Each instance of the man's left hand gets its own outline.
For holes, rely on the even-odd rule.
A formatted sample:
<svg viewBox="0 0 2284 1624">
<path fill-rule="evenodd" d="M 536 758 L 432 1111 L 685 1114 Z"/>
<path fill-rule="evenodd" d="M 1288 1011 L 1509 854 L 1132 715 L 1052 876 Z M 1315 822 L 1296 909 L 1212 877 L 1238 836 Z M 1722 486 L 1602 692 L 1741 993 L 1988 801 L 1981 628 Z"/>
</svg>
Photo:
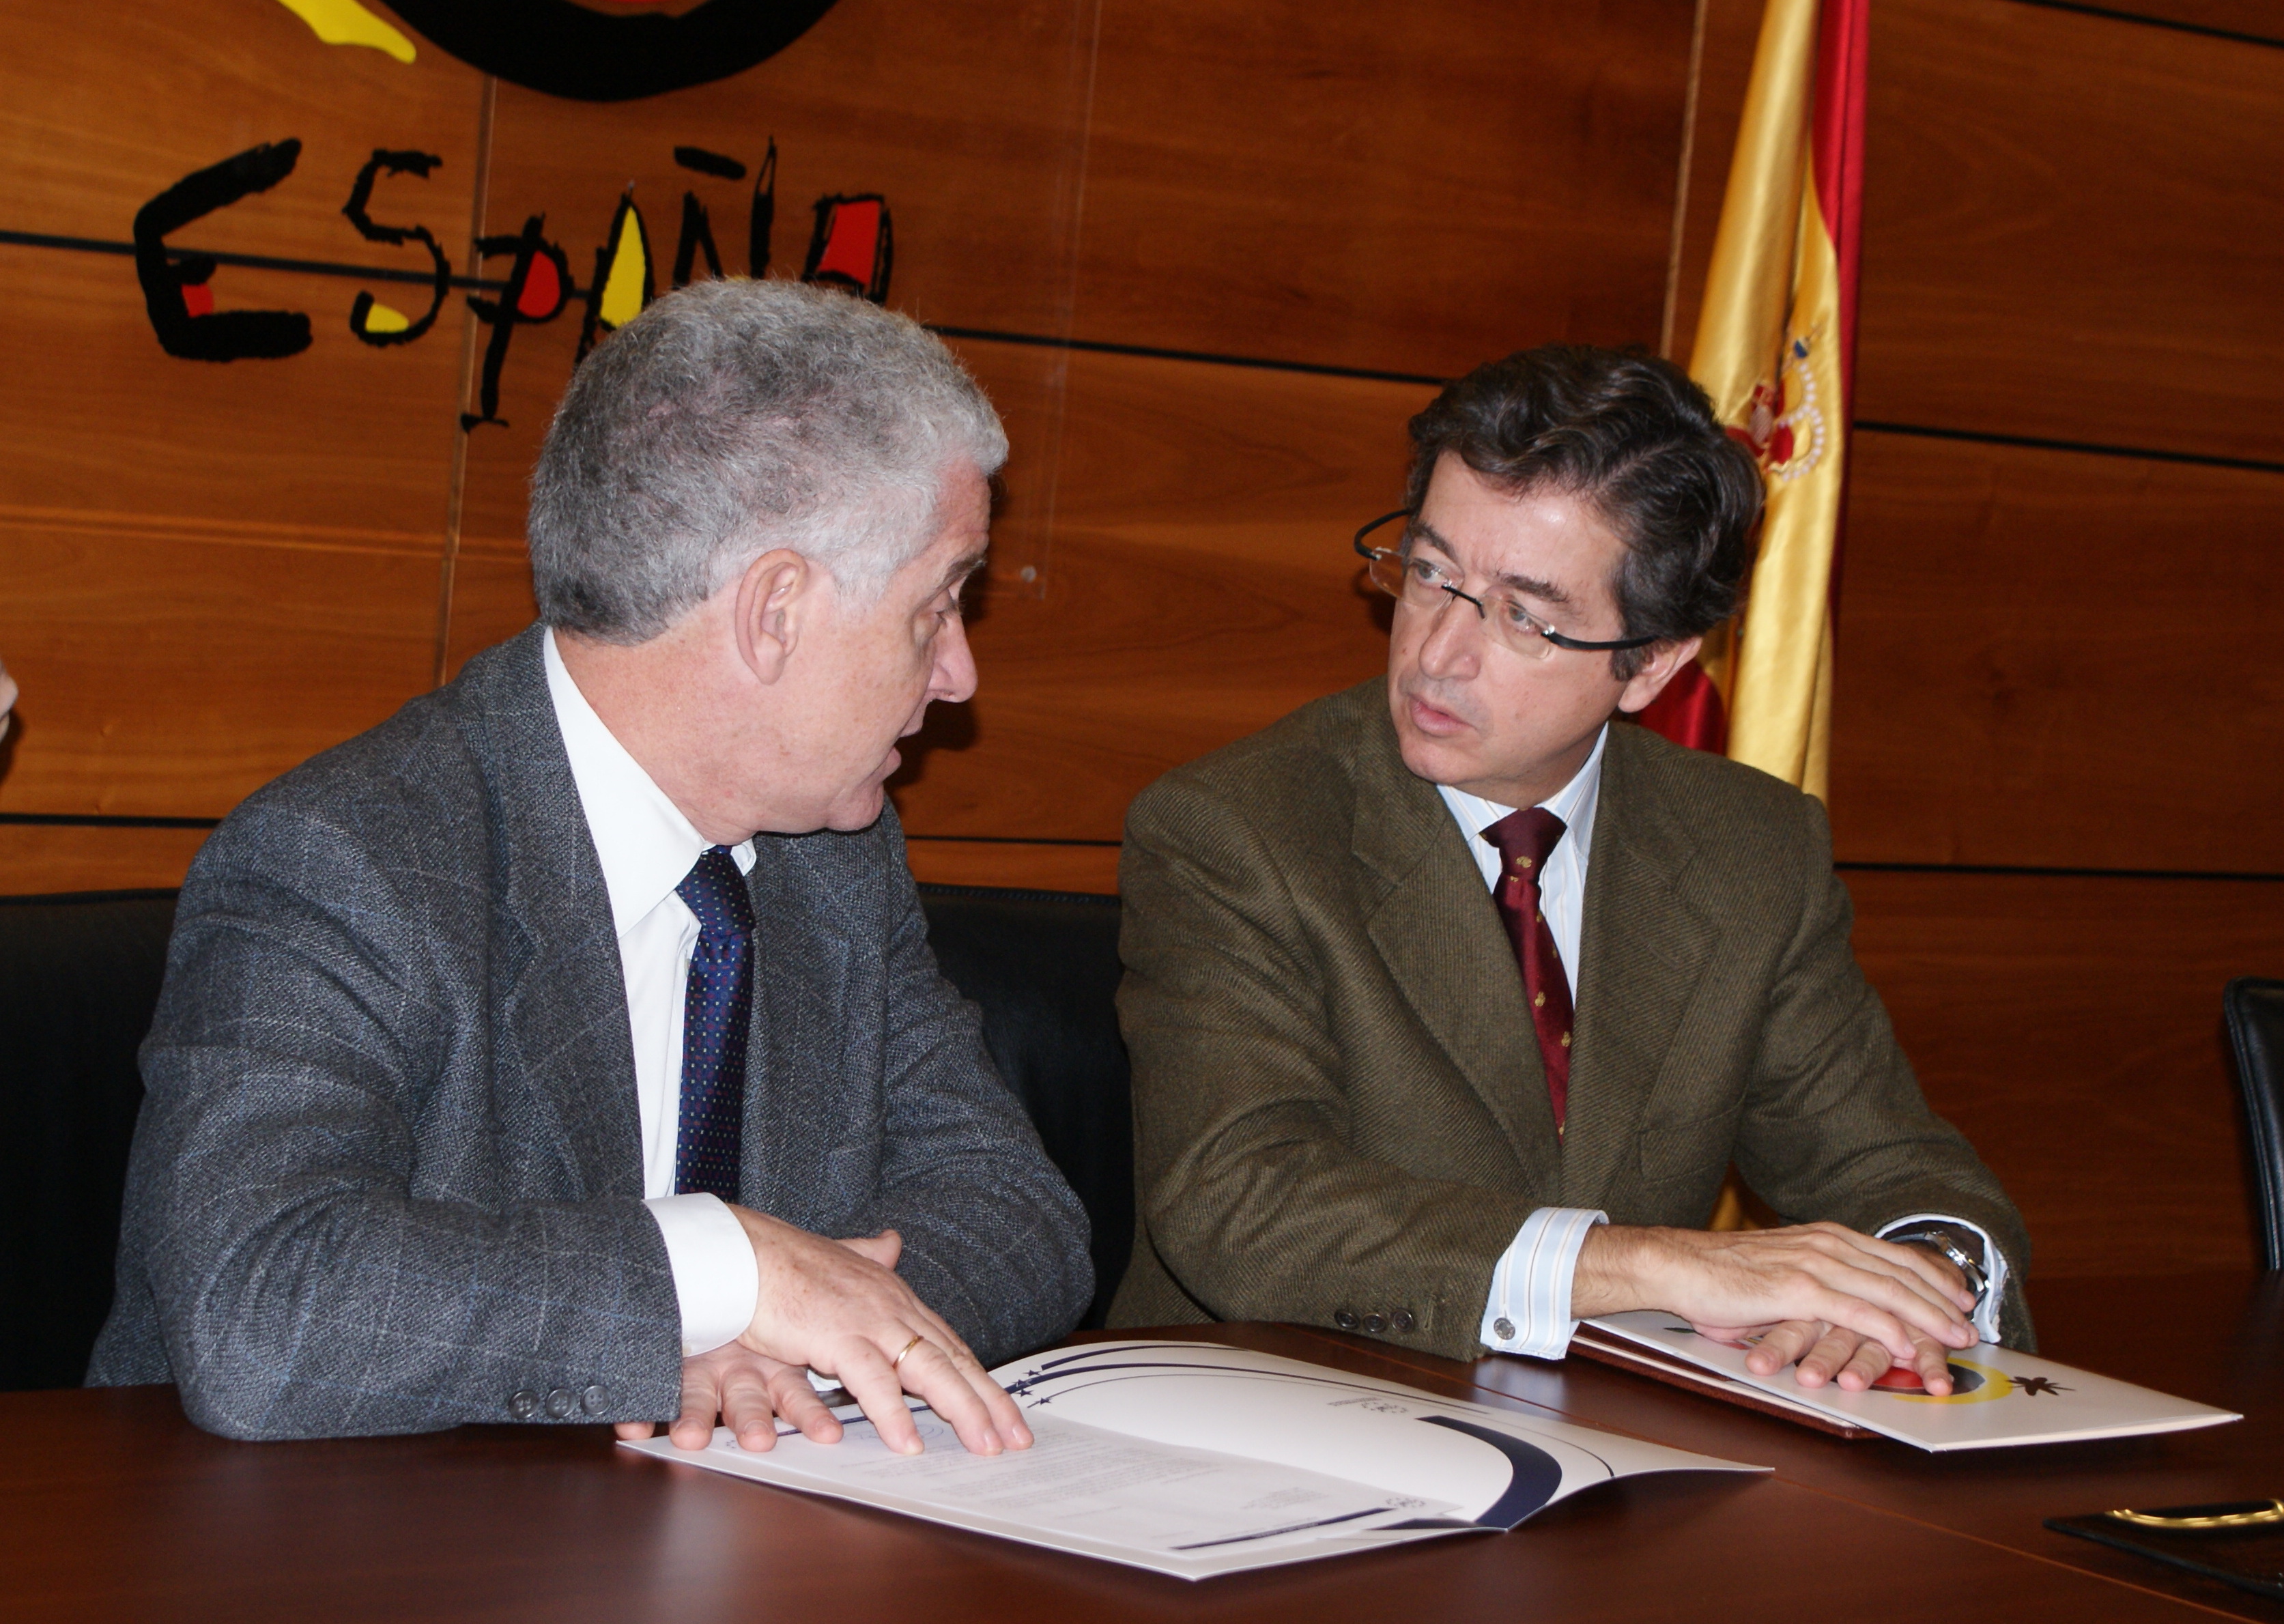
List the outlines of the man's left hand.
<svg viewBox="0 0 2284 1624">
<path fill-rule="evenodd" d="M 777 1418 L 782 1417 L 816 1443 L 833 1443 L 840 1440 L 843 1428 L 821 1402 L 804 1369 L 767 1358 L 733 1342 L 707 1353 L 684 1359 L 681 1415 L 669 1425 L 669 1436 L 677 1448 L 692 1451 L 706 1448 L 718 1421 L 734 1433 L 741 1449 L 764 1452 L 775 1445 Z M 621 1422 L 614 1427 L 619 1439 L 636 1441 L 653 1436 L 655 1425 L 651 1422 Z"/>
</svg>

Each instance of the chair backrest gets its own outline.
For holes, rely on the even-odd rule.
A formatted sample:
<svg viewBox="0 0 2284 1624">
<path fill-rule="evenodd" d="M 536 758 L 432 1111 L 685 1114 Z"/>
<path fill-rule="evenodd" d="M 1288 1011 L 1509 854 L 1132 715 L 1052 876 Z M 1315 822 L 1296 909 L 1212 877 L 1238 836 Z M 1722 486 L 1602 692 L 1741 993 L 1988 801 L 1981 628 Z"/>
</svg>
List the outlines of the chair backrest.
<svg viewBox="0 0 2284 1624">
<path fill-rule="evenodd" d="M 8 1127 L 0 1136 L 0 1311 L 10 1329 L 0 1339 L 0 1390 L 77 1386 L 111 1299 L 121 1201 L 129 1144 L 142 1095 L 136 1050 L 148 1029 L 160 988 L 175 903 L 172 891 L 0 898 L 0 1118 Z"/>
<path fill-rule="evenodd" d="M 127 1157 L 142 1094 L 136 1052 L 152 1021 L 174 915 L 175 893 L 150 891 L 0 898 L 0 1120 L 11 1125 L 0 1140 L 0 1391 L 76 1386 L 109 1306 Z M 923 887 L 932 942 L 949 979 L 982 1008 L 987 1045 L 1091 1214 L 1098 1294 L 1086 1324 L 1100 1326 L 1129 1253 L 1133 1209 L 1127 1064 L 1112 1001 L 1118 980 L 1118 908 L 1115 899 L 960 887 Z"/>
<path fill-rule="evenodd" d="M 2224 994 L 2224 1011 L 2247 1114 L 2261 1201 L 2261 1227 L 2267 1269 L 2284 1269 L 2284 980 L 2240 978 L 2229 983 Z"/>
<path fill-rule="evenodd" d="M 924 885 L 920 889 L 933 948 L 945 976 L 982 1009 L 986 1044 L 1002 1074 L 1021 1100 L 1052 1158 L 1089 1213 L 1097 1293 L 1084 1326 L 1100 1328 L 1130 1256 L 1135 1219 L 1129 1069 L 1113 1001 L 1122 972 L 1116 949 L 1121 910 L 1115 897 Z"/>
</svg>

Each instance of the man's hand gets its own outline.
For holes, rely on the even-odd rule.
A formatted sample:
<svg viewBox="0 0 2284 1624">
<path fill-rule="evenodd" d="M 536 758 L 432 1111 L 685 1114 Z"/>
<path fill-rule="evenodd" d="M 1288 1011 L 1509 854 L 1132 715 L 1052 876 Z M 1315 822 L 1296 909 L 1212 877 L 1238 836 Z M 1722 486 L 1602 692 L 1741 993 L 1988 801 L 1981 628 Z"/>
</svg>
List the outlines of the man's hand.
<svg viewBox="0 0 2284 1624">
<path fill-rule="evenodd" d="M 1978 1337 L 1967 1317 L 1975 1303 L 1953 1269 L 1920 1248 L 1892 1245 L 1830 1222 L 1764 1230 L 1717 1232 L 1655 1228 L 1598 1227 L 1582 1247 L 1573 1288 L 1573 1313 L 1581 1316 L 1656 1308 L 1680 1316 L 1713 1340 L 1740 1341 L 1756 1327 L 1767 1327 L 1748 1360 L 1748 1369 L 1764 1377 L 1798 1360 L 1802 1384 L 1812 1387 L 1834 1379 L 1849 1391 L 1861 1390 L 1894 1363 L 1912 1367 L 1938 1397 L 1950 1392 L 1945 1349 L 1970 1347 Z"/>
<path fill-rule="evenodd" d="M 668 1428 L 675 1447 L 691 1451 L 706 1448 L 718 1421 L 732 1429 L 742 1449 L 764 1452 L 774 1446 L 777 1417 L 781 1416 L 815 1442 L 833 1443 L 842 1436 L 842 1426 L 823 1405 L 802 1368 L 766 1358 L 734 1342 L 684 1361 L 681 1414 Z M 617 1423 L 617 1437 L 635 1441 L 653 1436 L 654 1424 L 647 1422 Z"/>
<path fill-rule="evenodd" d="M 922 1448 L 917 1427 L 902 1399 L 907 1390 L 923 1399 L 974 1454 L 992 1455 L 1007 1447 L 1029 1448 L 1033 1439 L 1016 1405 L 988 1375 L 961 1339 L 893 1272 L 902 1245 L 895 1231 L 836 1243 L 751 1210 L 731 1206 L 754 1246 L 760 1277 L 755 1315 L 738 1343 L 749 1352 L 786 1366 L 804 1366 L 837 1378 L 891 1449 L 911 1455 Z M 783 1411 L 815 1438 L 810 1425 Z"/>
</svg>

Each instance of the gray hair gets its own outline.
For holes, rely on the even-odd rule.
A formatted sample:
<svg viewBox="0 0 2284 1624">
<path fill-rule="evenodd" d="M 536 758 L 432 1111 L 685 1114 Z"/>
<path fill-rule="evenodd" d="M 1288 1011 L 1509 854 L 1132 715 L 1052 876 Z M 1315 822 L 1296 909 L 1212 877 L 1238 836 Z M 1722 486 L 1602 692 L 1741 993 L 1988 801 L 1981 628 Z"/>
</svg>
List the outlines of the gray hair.
<svg viewBox="0 0 2284 1624">
<path fill-rule="evenodd" d="M 824 566 L 839 588 L 866 604 L 934 537 L 934 514 L 948 467 L 966 461 L 988 479 L 1005 463 L 1008 443 L 997 415 L 980 386 L 941 341 L 910 319 L 842 293 L 779 280 L 705 280 L 658 300 L 581 363 L 558 410 L 533 476 L 528 531 L 536 604 L 549 626 L 622 644 L 653 638 L 731 581 L 764 550 L 784 546 Z"/>
</svg>

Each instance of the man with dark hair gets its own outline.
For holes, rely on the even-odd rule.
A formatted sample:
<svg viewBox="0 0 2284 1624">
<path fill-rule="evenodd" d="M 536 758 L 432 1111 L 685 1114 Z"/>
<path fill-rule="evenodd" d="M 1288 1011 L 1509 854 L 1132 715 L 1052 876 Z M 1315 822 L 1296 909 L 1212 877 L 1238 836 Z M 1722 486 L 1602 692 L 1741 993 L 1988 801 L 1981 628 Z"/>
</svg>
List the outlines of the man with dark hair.
<svg viewBox="0 0 2284 1624">
<path fill-rule="evenodd" d="M 819 1442 L 841 1435 L 815 1387 L 845 1386 L 892 1448 L 921 1447 L 903 1395 L 915 1393 L 981 1453 L 1030 1442 L 1018 1409 L 983 1369 L 1068 1330 L 1092 1294 L 1084 1215 L 983 1049 L 977 1014 L 937 972 L 885 781 L 931 701 L 962 702 L 976 687 L 959 597 L 988 546 L 989 485 L 1007 443 L 983 392 L 932 334 L 864 301 L 781 281 L 707 281 L 655 302 L 582 363 L 551 428 L 535 477 L 529 531 L 540 624 L 472 660 L 455 682 L 250 796 L 206 842 L 184 887 L 144 1074 L 111 1312 L 90 1364 L 92 1385 L 174 1382 L 196 1424 L 249 1440 L 411 1432 L 478 1421 L 614 1422 L 630 1439 L 665 1421 L 682 1448 L 706 1447 L 719 1418 L 747 1449 L 771 1448 L 779 1416 Z"/>
<path fill-rule="evenodd" d="M 1395 597 L 1388 673 L 1165 777 L 1132 804 L 1124 842 L 1122 1021 L 1133 1060 L 1139 1230 L 1114 1323 L 1259 1318 L 1335 1325 L 1463 1359 L 1489 1349 L 1560 1357 L 1581 1316 L 1657 1308 L 1727 1340 L 1759 1330 L 1753 1367 L 1858 1390 L 1897 1364 L 1947 1394 L 1946 1354 L 1983 1336 L 2028 1344 L 2021 1219 L 1962 1137 L 1931 1113 L 1849 946 L 1850 912 L 1819 803 L 1772 777 L 1630 725 L 1736 605 L 1760 506 L 1760 475 L 1678 369 L 1640 355 L 1553 346 L 1481 366 L 1415 418 L 1408 505 L 1357 534 L 1371 581 Z M 1704 1230 L 1732 1162 L 1787 1226 L 1724 1234 Z"/>
</svg>

